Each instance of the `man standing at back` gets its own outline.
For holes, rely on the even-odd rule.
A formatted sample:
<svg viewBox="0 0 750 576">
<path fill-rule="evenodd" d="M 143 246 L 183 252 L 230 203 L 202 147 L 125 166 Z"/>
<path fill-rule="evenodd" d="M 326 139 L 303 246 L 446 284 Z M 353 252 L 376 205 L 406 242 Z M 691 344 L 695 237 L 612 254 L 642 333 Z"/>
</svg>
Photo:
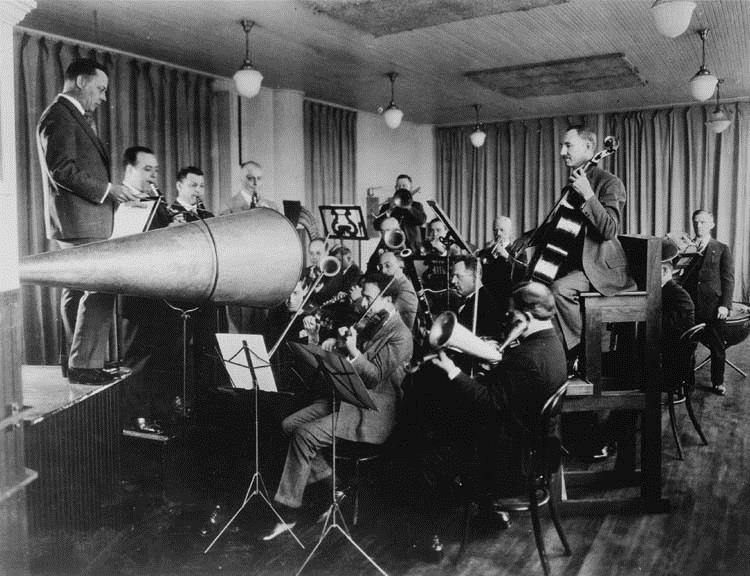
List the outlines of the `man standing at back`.
<svg viewBox="0 0 750 576">
<path fill-rule="evenodd" d="M 108 152 L 96 133 L 92 115 L 101 102 L 105 102 L 108 79 L 105 68 L 92 59 L 73 60 L 65 72 L 63 91 L 42 114 L 37 129 L 37 143 L 45 196 L 46 236 L 56 241 L 59 248 L 64 249 L 110 238 L 112 232 L 114 213 L 118 203 L 139 199 L 139 194 L 111 181 Z M 70 380 L 87 384 L 98 384 L 112 380 L 112 375 L 103 370 L 108 351 L 108 338 L 111 325 L 114 300 L 112 295 L 63 289 L 61 296 L 61 312 L 70 348 L 67 373 Z"/>
<path fill-rule="evenodd" d="M 703 209 L 694 212 L 692 218 L 695 235 L 695 243 L 700 254 L 697 266 L 691 270 L 684 282 L 684 287 L 690 295 L 695 306 L 695 321 L 707 323 L 702 340 L 711 352 L 711 379 L 714 392 L 721 396 L 727 394 L 724 382 L 725 348 L 721 330 L 722 321 L 729 316 L 734 288 L 734 269 L 733 260 L 728 246 L 712 238 L 711 232 L 715 226 L 713 214 Z"/>
</svg>

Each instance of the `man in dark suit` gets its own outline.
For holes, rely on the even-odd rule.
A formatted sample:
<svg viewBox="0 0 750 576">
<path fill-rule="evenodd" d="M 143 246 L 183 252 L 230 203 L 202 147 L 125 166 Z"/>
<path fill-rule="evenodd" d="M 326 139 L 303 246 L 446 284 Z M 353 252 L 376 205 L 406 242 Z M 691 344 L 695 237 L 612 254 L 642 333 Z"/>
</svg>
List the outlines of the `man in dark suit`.
<svg viewBox="0 0 750 576">
<path fill-rule="evenodd" d="M 584 224 L 575 241 L 575 246 L 551 287 L 556 303 L 557 317 L 569 358 L 575 357 L 581 337 L 582 326 L 579 301 L 579 294 L 592 289 L 606 296 L 611 296 L 620 291 L 635 289 L 635 283 L 628 274 L 626 256 L 617 236 L 626 199 L 626 191 L 620 179 L 595 165 L 585 167 L 594 154 L 596 146 L 596 134 L 582 126 L 572 126 L 566 131 L 560 154 L 571 171 L 567 184 L 574 190 L 569 196 L 573 209 L 580 213 Z"/>
<path fill-rule="evenodd" d="M 192 166 L 187 166 L 179 170 L 176 176 L 176 182 L 177 196 L 174 202 L 170 206 L 173 216 L 173 220 L 179 222 L 191 222 L 208 218 L 212 218 L 214 215 L 210 211 L 206 210 L 203 204 L 203 196 L 205 188 L 204 177 L 203 171 L 196 167 Z"/>
<path fill-rule="evenodd" d="M 56 241 L 59 248 L 63 249 L 109 238 L 112 232 L 114 213 L 118 203 L 138 199 L 141 194 L 111 182 L 110 163 L 107 147 L 97 136 L 92 116 L 100 103 L 106 101 L 108 79 L 105 67 L 90 59 L 73 60 L 65 72 L 63 91 L 43 113 L 37 127 L 37 144 L 44 188 L 47 237 Z M 70 348 L 67 376 L 72 381 L 87 384 L 99 384 L 112 380 L 113 374 L 103 370 L 107 355 L 114 300 L 113 295 L 62 289 L 61 312 Z"/>
<path fill-rule="evenodd" d="M 413 200 L 412 185 L 412 178 L 404 173 L 397 177 L 393 196 L 385 203 L 380 206 L 378 214 L 373 223 L 375 229 L 382 230 L 381 223 L 388 218 L 395 218 L 399 227 L 405 232 L 405 246 L 415 254 L 419 251 L 421 240 L 420 230 L 426 221 L 426 215 L 421 203 Z"/>
<path fill-rule="evenodd" d="M 401 398 L 401 385 L 405 375 L 405 364 L 411 357 L 413 349 L 411 333 L 402 321 L 393 304 L 393 292 L 391 288 L 382 292 L 388 283 L 384 277 L 368 277 L 363 284 L 363 297 L 366 306 L 371 304 L 370 312 L 380 323 L 373 335 L 364 343 L 354 329 L 347 333 L 344 353 L 368 389 L 377 410 L 363 410 L 342 400 L 338 413 L 336 437 L 351 441 L 381 444 L 387 440 L 395 425 L 397 406 Z M 275 538 L 294 525 L 296 512 L 301 505 L 306 485 L 316 481 L 331 479 L 331 469 L 319 453 L 322 448 L 330 446 L 333 440 L 331 433 L 332 408 L 330 398 L 326 396 L 283 420 L 282 427 L 291 439 L 282 476 L 274 500 L 281 507 L 281 516 L 287 520 L 287 524 L 278 523 L 264 540 Z M 322 348 L 331 350 L 333 344 L 328 341 Z"/>
<path fill-rule="evenodd" d="M 461 256 L 454 261 L 451 279 L 451 285 L 460 295 L 462 299 L 457 310 L 457 315 L 459 323 L 470 330 L 474 330 L 474 311 L 476 306 L 476 335 L 497 338 L 501 330 L 501 325 L 508 303 L 498 303 L 483 282 L 482 268 L 477 269 L 477 258 L 470 256 Z"/>
<path fill-rule="evenodd" d="M 707 326 L 703 333 L 702 341 L 711 351 L 711 379 L 714 391 L 720 395 L 726 395 L 726 387 L 724 383 L 725 349 L 721 329 L 722 322 L 729 316 L 734 288 L 734 266 L 732 257 L 728 246 L 711 238 L 711 232 L 715 226 L 713 214 L 703 209 L 694 212 L 692 216 L 695 238 L 700 260 L 684 281 L 684 286 L 695 304 L 695 318 L 697 322 L 705 322 Z"/>
</svg>

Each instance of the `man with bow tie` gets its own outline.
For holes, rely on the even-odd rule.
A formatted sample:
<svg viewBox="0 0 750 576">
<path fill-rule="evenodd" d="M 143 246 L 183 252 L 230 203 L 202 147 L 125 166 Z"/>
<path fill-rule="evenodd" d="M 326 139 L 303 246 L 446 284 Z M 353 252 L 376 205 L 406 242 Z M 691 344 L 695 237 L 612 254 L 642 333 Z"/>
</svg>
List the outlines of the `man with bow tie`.
<svg viewBox="0 0 750 576">
<path fill-rule="evenodd" d="M 57 241 L 59 248 L 63 249 L 107 239 L 112 235 L 115 208 L 118 203 L 140 199 L 140 194 L 111 181 L 109 150 L 96 134 L 95 126 L 90 119 L 100 104 L 106 101 L 108 78 L 106 68 L 92 59 L 75 59 L 65 71 L 63 90 L 43 113 L 37 127 L 37 144 L 44 189 L 47 238 Z M 63 289 L 61 295 L 61 314 L 70 348 L 69 358 L 63 371 L 71 381 L 86 384 L 103 384 L 113 379 L 113 374 L 103 370 L 108 351 L 108 340 L 113 314 L 114 299 L 112 295 L 86 291 Z"/>
<path fill-rule="evenodd" d="M 702 209 L 695 211 L 692 216 L 696 244 L 699 254 L 699 261 L 684 280 L 684 286 L 695 304 L 695 321 L 707 323 L 702 342 L 709 348 L 711 355 L 711 379 L 714 392 L 720 395 L 726 395 L 726 387 L 724 383 L 725 345 L 721 333 L 721 324 L 729 316 L 734 288 L 734 269 L 733 260 L 728 246 L 711 238 L 711 232 L 715 226 L 713 214 Z"/>
</svg>

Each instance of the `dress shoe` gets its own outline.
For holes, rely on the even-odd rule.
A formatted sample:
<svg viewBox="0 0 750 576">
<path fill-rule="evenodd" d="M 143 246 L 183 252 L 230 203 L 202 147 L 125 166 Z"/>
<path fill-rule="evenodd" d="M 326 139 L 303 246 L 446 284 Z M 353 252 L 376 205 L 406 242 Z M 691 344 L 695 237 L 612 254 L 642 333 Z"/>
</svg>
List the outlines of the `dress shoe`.
<svg viewBox="0 0 750 576">
<path fill-rule="evenodd" d="M 296 525 L 296 520 L 291 522 L 277 522 L 271 531 L 266 535 L 262 537 L 262 541 L 270 541 L 274 539 L 288 531 L 293 529 Z"/>
<path fill-rule="evenodd" d="M 503 510 L 494 510 L 480 510 L 480 511 L 473 521 L 473 526 L 480 532 L 496 532 L 507 529 L 511 526 L 511 522 L 509 514 Z"/>
<path fill-rule="evenodd" d="M 135 419 L 134 425 L 134 429 L 141 432 L 157 434 L 162 434 L 163 430 L 162 426 L 155 420 L 150 418 L 140 417 Z"/>
<path fill-rule="evenodd" d="M 722 382 L 721 384 L 715 385 L 713 387 L 713 392 L 718 395 L 721 396 L 725 396 L 726 394 L 726 387 Z"/>
<path fill-rule="evenodd" d="M 110 383 L 117 377 L 102 369 L 92 368 L 80 368 L 68 367 L 68 378 L 70 382 L 88 385 L 100 385 Z"/>
</svg>

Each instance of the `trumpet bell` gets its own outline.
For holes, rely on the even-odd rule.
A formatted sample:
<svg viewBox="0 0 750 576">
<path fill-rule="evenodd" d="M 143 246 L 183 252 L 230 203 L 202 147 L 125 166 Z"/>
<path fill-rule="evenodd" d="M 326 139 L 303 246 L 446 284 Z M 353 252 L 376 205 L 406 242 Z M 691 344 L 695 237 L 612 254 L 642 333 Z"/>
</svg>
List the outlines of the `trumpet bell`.
<svg viewBox="0 0 750 576">
<path fill-rule="evenodd" d="M 324 258 L 319 262 L 318 266 L 324 276 L 331 277 L 336 276 L 340 271 L 341 267 L 341 263 L 337 258 L 330 256 Z"/>
<path fill-rule="evenodd" d="M 383 239 L 384 244 L 392 251 L 399 251 L 405 249 L 405 243 L 406 239 L 405 235 L 403 231 L 399 229 L 393 229 L 386 233 Z"/>
<path fill-rule="evenodd" d="M 431 346 L 435 348 L 450 348 L 490 362 L 499 362 L 502 358 L 502 353 L 493 345 L 481 339 L 459 323 L 456 314 L 451 311 L 447 311 L 440 314 L 435 320 L 429 334 L 428 339 Z"/>
</svg>

